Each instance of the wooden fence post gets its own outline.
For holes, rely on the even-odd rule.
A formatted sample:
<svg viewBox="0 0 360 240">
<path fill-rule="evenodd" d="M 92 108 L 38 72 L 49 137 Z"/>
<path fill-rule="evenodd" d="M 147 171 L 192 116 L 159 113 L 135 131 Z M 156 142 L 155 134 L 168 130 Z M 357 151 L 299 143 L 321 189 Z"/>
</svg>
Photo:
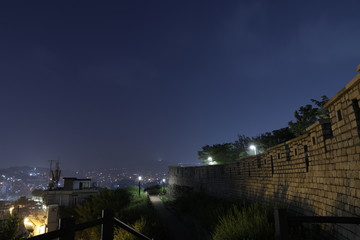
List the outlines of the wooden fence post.
<svg viewBox="0 0 360 240">
<path fill-rule="evenodd" d="M 276 209 L 274 210 L 275 226 L 275 236 L 276 240 L 289 240 L 288 228 L 288 224 L 287 213 L 286 209 Z"/>
<path fill-rule="evenodd" d="M 107 210 L 102 210 L 102 217 L 104 220 L 102 221 L 104 221 L 101 228 L 101 240 L 113 240 L 114 236 L 114 218 L 113 213 L 111 210 L 105 209 Z"/>
<path fill-rule="evenodd" d="M 60 219 L 59 227 L 60 225 L 60 230 L 62 230 L 63 234 L 59 239 L 60 240 L 74 240 L 75 234 L 74 228 L 75 224 L 75 219 L 72 217 L 65 217 Z"/>
</svg>

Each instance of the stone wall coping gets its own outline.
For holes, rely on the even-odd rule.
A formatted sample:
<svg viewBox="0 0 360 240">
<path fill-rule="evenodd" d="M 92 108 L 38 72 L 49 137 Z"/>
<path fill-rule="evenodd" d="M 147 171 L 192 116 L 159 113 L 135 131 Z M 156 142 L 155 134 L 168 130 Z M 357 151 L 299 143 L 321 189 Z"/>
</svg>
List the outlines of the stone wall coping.
<svg viewBox="0 0 360 240">
<path fill-rule="evenodd" d="M 210 167 L 215 166 L 213 167 L 222 165 L 231 164 L 229 163 L 222 163 L 220 164 L 212 165 L 208 165 L 192 166 L 168 166 L 168 168 L 183 168 L 181 169 L 195 168 Z M 236 162 L 234 161 L 235 162 L 230 162 L 232 163 Z"/>
<path fill-rule="evenodd" d="M 294 142 L 297 141 L 301 140 L 309 136 L 309 134 L 303 134 L 303 135 L 296 137 L 285 142 L 285 144 L 289 144 Z M 268 149 L 271 150 L 271 148 Z M 275 145 L 274 147 L 276 147 Z"/>
<path fill-rule="evenodd" d="M 335 102 L 346 93 L 351 89 L 352 89 L 352 87 L 360 82 L 360 74 L 358 74 L 343 88 L 334 96 L 323 106 L 327 109 Z"/>
<path fill-rule="evenodd" d="M 308 132 L 315 128 L 316 127 L 322 124 L 327 123 L 331 123 L 331 122 L 330 118 L 326 118 L 328 119 L 321 119 L 316 122 L 308 127 L 307 126 L 306 131 L 308 131 Z"/>
<path fill-rule="evenodd" d="M 311 130 L 320 125 L 321 125 L 321 122 L 320 121 L 316 121 L 315 123 L 306 128 L 306 131 L 310 132 Z"/>
</svg>

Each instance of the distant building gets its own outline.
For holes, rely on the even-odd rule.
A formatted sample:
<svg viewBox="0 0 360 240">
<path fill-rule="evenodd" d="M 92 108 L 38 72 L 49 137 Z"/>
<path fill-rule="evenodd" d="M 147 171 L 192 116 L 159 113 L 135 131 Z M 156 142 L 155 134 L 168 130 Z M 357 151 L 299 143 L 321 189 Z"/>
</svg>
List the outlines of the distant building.
<svg viewBox="0 0 360 240">
<path fill-rule="evenodd" d="M 44 202 L 46 206 L 47 212 L 47 220 L 46 224 L 47 228 L 47 233 L 58 229 L 58 224 L 60 216 L 59 206 L 68 207 L 74 207 L 83 201 L 87 198 L 93 195 L 97 195 L 99 192 L 94 183 L 91 182 L 91 179 L 81 179 L 65 177 L 64 180 L 64 187 L 62 188 L 51 189 L 47 191 L 44 196 Z"/>
<path fill-rule="evenodd" d="M 90 196 L 98 194 L 99 192 L 95 186 L 91 181 L 91 179 L 82 179 L 64 177 L 64 188 L 59 188 L 52 190 L 48 190 L 45 195 L 44 200 L 46 205 L 52 205 L 56 204 L 60 206 L 71 207 L 75 207 L 79 203 L 80 203 Z"/>
<path fill-rule="evenodd" d="M 55 204 L 56 205 L 50 205 L 46 206 L 46 217 L 47 215 L 46 222 L 46 232 L 49 232 L 54 231 L 58 229 L 58 225 L 60 216 L 59 209 L 59 205 Z"/>
</svg>

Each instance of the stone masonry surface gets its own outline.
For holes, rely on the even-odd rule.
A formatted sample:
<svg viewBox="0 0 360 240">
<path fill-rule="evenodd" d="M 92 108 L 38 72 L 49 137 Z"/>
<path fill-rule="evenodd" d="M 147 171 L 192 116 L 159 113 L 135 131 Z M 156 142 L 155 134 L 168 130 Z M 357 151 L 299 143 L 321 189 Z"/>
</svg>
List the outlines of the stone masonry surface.
<svg viewBox="0 0 360 240">
<path fill-rule="evenodd" d="M 169 167 L 169 190 L 172 195 L 182 194 L 187 191 L 205 191 L 215 196 L 253 202 L 273 202 L 279 206 L 286 206 L 295 215 L 360 217 L 360 102 L 360 73 L 324 105 L 330 113 L 330 119 L 320 121 L 307 128 L 307 134 L 271 148 L 265 154 L 244 158 L 232 163 L 227 164 L 191 167 Z M 322 228 L 329 233 L 336 239 L 346 240 L 355 239 L 360 239 L 360 226 L 353 224 L 323 224 Z"/>
</svg>

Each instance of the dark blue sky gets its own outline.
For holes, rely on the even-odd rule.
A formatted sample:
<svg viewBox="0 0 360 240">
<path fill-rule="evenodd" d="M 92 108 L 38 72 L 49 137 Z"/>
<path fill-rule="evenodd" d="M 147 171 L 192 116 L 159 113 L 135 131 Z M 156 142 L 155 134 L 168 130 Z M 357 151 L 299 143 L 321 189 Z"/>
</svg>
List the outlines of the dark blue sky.
<svg viewBox="0 0 360 240">
<path fill-rule="evenodd" d="M 60 1 L 11 1 L 0 4 L 0 168 L 16 165 L 48 166 L 48 159 L 60 159 L 63 168 L 93 168 L 127 167 L 134 169 L 159 168 L 180 163 L 197 163 L 197 152 L 203 145 L 235 141 L 239 133 L 251 136 L 287 126 L 297 108 L 322 95 L 332 96 L 349 82 L 355 74 L 356 65 L 360 63 L 359 0 L 323 1 L 183 1 Z"/>
</svg>

